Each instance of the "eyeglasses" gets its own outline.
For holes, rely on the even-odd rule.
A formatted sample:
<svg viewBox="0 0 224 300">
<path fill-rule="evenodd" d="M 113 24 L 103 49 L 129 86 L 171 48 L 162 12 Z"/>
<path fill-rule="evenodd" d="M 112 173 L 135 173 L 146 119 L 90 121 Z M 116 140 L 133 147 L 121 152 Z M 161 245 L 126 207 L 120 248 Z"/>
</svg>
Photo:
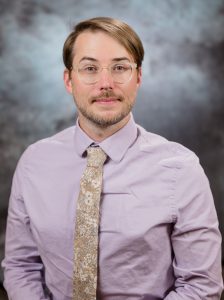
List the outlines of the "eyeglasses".
<svg viewBox="0 0 224 300">
<path fill-rule="evenodd" d="M 85 63 L 81 62 L 78 66 L 70 68 L 77 72 L 79 79 L 86 84 L 93 84 L 97 83 L 100 79 L 101 73 L 103 69 L 108 69 L 109 72 L 112 78 L 115 83 L 123 84 L 129 82 L 131 79 L 133 74 L 133 70 L 137 68 L 137 64 L 136 63 L 124 62 L 119 62 L 112 63 L 106 67 L 101 66 L 99 63 L 91 62 Z"/>
</svg>

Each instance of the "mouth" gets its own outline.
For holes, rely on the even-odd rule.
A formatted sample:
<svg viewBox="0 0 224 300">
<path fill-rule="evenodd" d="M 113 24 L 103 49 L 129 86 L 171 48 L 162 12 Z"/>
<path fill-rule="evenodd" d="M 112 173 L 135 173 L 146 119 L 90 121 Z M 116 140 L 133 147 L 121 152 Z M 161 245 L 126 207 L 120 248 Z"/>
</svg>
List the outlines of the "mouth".
<svg viewBox="0 0 224 300">
<path fill-rule="evenodd" d="M 112 97 L 100 97 L 102 98 L 97 98 L 92 101 L 92 103 L 103 104 L 112 104 L 117 102 L 121 102 L 121 99 Z"/>
</svg>

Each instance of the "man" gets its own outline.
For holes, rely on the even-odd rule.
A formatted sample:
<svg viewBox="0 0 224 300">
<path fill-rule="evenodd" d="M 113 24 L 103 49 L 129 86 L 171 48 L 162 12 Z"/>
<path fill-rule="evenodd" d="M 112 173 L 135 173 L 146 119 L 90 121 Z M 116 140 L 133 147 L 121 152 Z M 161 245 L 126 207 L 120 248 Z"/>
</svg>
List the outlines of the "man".
<svg viewBox="0 0 224 300">
<path fill-rule="evenodd" d="M 220 299 L 222 288 L 220 245 L 221 241 L 215 209 L 208 181 L 194 153 L 178 144 L 170 142 L 160 136 L 147 132 L 135 123 L 131 113 L 141 81 L 142 73 L 141 67 L 144 54 L 142 43 L 136 34 L 127 24 L 115 19 L 101 17 L 83 21 L 77 25 L 64 44 L 63 56 L 65 65 L 64 80 L 67 91 L 73 95 L 78 111 L 77 125 L 67 129 L 50 138 L 45 139 L 30 146 L 25 152 L 19 162 L 14 177 L 9 207 L 6 241 L 6 254 L 3 264 L 5 272 L 5 287 L 11 300 L 31 299 L 36 300 L 44 299 L 65 300 L 71 299 L 82 300 L 100 299 L 105 300 L 143 300 Z M 99 157 L 95 156 L 90 164 L 86 156 L 95 151 L 104 155 L 99 168 Z M 96 204 L 93 200 L 101 197 L 100 203 Z"/>
</svg>

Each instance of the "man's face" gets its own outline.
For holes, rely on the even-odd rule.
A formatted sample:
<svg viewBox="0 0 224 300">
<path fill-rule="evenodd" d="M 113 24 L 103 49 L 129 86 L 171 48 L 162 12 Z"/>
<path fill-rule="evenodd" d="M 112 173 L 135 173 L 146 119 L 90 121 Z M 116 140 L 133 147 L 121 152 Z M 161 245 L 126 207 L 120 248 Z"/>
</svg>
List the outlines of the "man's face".
<svg viewBox="0 0 224 300">
<path fill-rule="evenodd" d="M 104 67 L 109 66 L 112 62 L 122 60 L 122 62 L 134 62 L 133 58 L 123 46 L 119 42 L 103 32 L 99 31 L 96 32 L 86 31 L 79 35 L 75 43 L 73 65 L 75 70 L 72 70 L 70 75 L 68 70 L 65 70 L 64 75 L 64 80 L 67 91 L 73 95 L 79 115 L 80 126 L 83 127 L 89 122 L 95 126 L 104 128 L 119 123 L 125 124 L 127 119 L 129 119 L 130 113 L 135 101 L 137 91 L 141 81 L 141 70 L 133 69 L 132 74 L 133 73 L 131 80 L 125 83 L 115 83 L 108 69 L 103 69 L 97 82 L 93 84 L 86 84 L 80 79 L 75 68 L 81 63 L 91 63 L 94 61 Z"/>
</svg>

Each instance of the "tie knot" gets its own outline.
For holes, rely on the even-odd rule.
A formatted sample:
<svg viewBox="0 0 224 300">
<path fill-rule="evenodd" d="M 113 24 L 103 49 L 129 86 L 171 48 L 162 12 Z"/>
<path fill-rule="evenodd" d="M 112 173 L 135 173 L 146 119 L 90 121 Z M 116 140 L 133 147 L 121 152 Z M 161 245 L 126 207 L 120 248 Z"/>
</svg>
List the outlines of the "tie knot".
<svg viewBox="0 0 224 300">
<path fill-rule="evenodd" d="M 102 167 L 107 157 L 106 153 L 99 147 L 89 147 L 87 150 L 87 166 L 96 167 Z"/>
</svg>

